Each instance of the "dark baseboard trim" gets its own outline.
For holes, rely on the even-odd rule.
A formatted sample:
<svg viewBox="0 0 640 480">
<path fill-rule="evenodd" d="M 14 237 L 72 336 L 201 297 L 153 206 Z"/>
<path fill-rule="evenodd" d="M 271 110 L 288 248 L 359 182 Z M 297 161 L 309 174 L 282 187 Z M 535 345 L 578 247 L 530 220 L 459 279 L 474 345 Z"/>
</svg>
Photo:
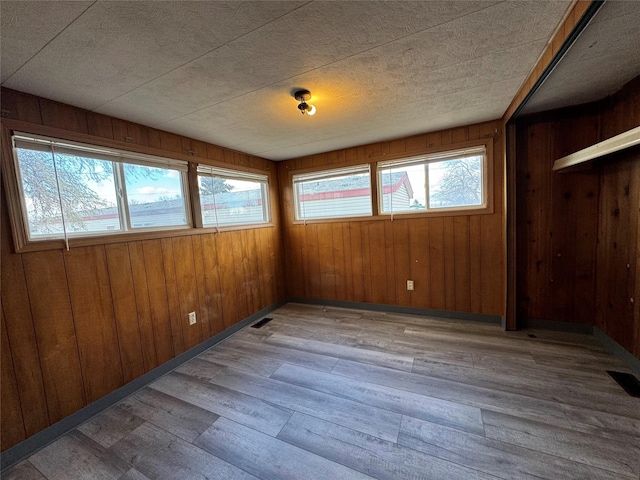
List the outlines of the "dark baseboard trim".
<svg viewBox="0 0 640 480">
<path fill-rule="evenodd" d="M 585 334 L 592 335 L 595 328 L 591 325 L 577 323 L 540 319 L 532 319 L 531 318 L 518 321 L 518 328 L 531 328 L 564 332 L 573 333 Z"/>
<path fill-rule="evenodd" d="M 633 371 L 636 376 L 640 377 L 640 360 L 628 351 L 618 343 L 597 327 L 593 327 L 593 334 L 603 345 L 605 349 L 621 360 Z"/>
<path fill-rule="evenodd" d="M 396 313 L 445 318 L 452 320 L 476 321 L 480 322 L 504 325 L 504 318 L 498 315 L 477 314 L 473 313 L 430 309 L 423 308 L 361 302 L 331 300 L 297 297 L 289 297 L 287 302 L 305 304 L 329 306 L 344 308 L 349 308 L 379 312 Z"/>
<path fill-rule="evenodd" d="M 285 304 L 287 300 L 281 300 L 259 311 L 190 349 L 94 402 L 59 421 L 0 454 L 0 471 L 3 472 L 82 424 L 127 397 L 205 351 L 226 338 Z"/>
</svg>

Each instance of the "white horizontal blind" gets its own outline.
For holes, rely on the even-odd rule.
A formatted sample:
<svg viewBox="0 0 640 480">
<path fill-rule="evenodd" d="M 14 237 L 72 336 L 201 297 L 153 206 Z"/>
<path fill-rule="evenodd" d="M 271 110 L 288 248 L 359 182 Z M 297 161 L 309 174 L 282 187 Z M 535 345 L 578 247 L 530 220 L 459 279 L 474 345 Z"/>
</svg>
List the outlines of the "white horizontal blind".
<svg viewBox="0 0 640 480">
<path fill-rule="evenodd" d="M 14 147 L 34 150 L 49 151 L 54 147 L 57 154 L 91 158 L 100 160 L 133 164 L 159 168 L 168 168 L 184 172 L 188 171 L 188 162 L 169 158 L 149 155 L 104 147 L 54 139 L 31 134 L 20 133 L 16 132 L 13 137 L 14 141 Z"/>
<path fill-rule="evenodd" d="M 198 165 L 197 170 L 198 173 L 220 178 L 224 178 L 260 182 L 268 183 L 268 175 L 222 168 L 203 165 Z"/>
<path fill-rule="evenodd" d="M 446 160 L 471 156 L 486 155 L 486 149 L 483 145 L 478 147 L 474 147 L 456 150 L 423 155 L 402 159 L 385 161 L 377 163 L 378 169 L 392 166 L 395 167 L 416 165 L 436 161 Z"/>
<path fill-rule="evenodd" d="M 367 164 L 355 166 L 294 175 L 292 177 L 295 195 L 294 200 L 295 204 L 296 220 L 302 220 L 351 217 L 372 215 L 371 185 L 370 176 L 370 166 Z"/>
<path fill-rule="evenodd" d="M 207 226 L 220 227 L 259 224 L 269 222 L 268 175 L 204 165 L 198 165 L 197 172 L 199 177 L 200 200 L 203 224 Z"/>
</svg>

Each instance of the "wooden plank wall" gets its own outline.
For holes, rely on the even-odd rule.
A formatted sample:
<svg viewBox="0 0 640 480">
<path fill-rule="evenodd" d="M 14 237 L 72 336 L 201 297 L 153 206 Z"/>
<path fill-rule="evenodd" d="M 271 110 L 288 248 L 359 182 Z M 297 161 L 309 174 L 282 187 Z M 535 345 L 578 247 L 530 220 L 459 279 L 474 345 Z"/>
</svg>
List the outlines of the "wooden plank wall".
<svg viewBox="0 0 640 480">
<path fill-rule="evenodd" d="M 597 258 L 596 325 L 634 355 L 640 359 L 640 258 L 640 171 L 640 148 L 636 148 L 613 155 L 601 164 L 599 221 Z M 601 139 L 606 139 L 640 125 L 640 77 L 638 77 L 603 105 Z"/>
<path fill-rule="evenodd" d="M 276 186 L 272 181 L 271 197 L 274 204 L 275 227 L 202 234 L 187 233 L 177 237 L 74 248 L 70 251 L 52 250 L 20 254 L 14 254 L 4 189 L 2 193 L 1 238 L 2 427 L 1 446 L 3 451 L 250 315 L 286 296 Z M 2 110 L 15 119 L 103 137 L 154 146 L 170 152 L 187 153 L 190 149 L 198 156 L 275 172 L 273 162 L 43 99 L 2 89 Z M 188 325 L 187 312 L 196 311 L 198 321 L 193 327 Z"/>
<path fill-rule="evenodd" d="M 330 152 L 278 163 L 287 274 L 289 295 L 299 297 L 374 303 L 486 314 L 504 315 L 505 295 L 503 216 L 504 174 L 500 155 L 503 140 L 500 120 Z M 376 162 L 386 159 L 388 155 L 405 153 L 413 155 L 432 147 L 449 146 L 454 150 L 459 143 L 488 137 L 494 138 L 494 214 L 404 219 L 332 222 L 302 225 L 292 223 L 293 208 L 290 172 L 316 166 L 336 166 L 349 162 Z M 406 291 L 407 279 L 415 280 L 415 291 Z"/>
<path fill-rule="evenodd" d="M 570 173 L 554 173 L 551 169 L 555 159 L 640 125 L 640 77 L 631 82 L 617 94 L 604 101 L 520 119 L 517 128 L 517 283 L 518 317 L 581 323 L 596 325 L 632 353 L 640 358 L 640 280 L 638 256 L 640 193 L 640 159 L 638 148 L 612 155 Z"/>
<path fill-rule="evenodd" d="M 594 108 L 572 111 L 522 121 L 518 125 L 516 158 L 517 162 L 516 184 L 517 206 L 517 295 L 518 319 L 539 319 L 590 324 L 595 324 L 595 268 L 597 232 L 599 179 L 597 171 L 589 169 L 575 173 L 556 173 L 552 171 L 553 162 L 558 158 L 596 143 L 599 135 L 599 109 Z"/>
</svg>

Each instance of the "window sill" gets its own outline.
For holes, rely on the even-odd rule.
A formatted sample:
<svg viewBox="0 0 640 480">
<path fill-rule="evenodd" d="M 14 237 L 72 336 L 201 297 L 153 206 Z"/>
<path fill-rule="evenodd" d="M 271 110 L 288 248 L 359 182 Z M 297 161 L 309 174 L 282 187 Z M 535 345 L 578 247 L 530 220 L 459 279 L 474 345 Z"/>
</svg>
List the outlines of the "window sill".
<svg viewBox="0 0 640 480">
<path fill-rule="evenodd" d="M 223 233 L 240 230 L 266 228 L 270 228 L 275 225 L 271 223 L 247 225 L 242 225 L 230 227 L 223 227 L 219 229 L 214 228 L 196 228 L 188 227 L 168 230 L 164 230 L 140 232 L 130 232 L 117 234 L 69 238 L 69 249 L 73 248 L 148 240 L 154 240 L 184 236 Z M 14 238 L 14 249 L 15 253 L 23 253 L 61 249 L 66 249 L 66 245 L 64 239 L 42 240 L 36 240 L 28 241 L 22 244 Z"/>
<path fill-rule="evenodd" d="M 487 207 L 480 207 L 482 208 L 447 210 L 424 212 L 393 213 L 393 220 L 408 220 L 420 218 L 457 217 L 463 216 L 486 215 L 494 214 L 493 208 Z M 392 214 L 379 214 L 374 216 L 360 217 L 345 217 L 325 219 L 294 220 L 290 223 L 294 225 L 314 224 L 335 223 L 362 222 L 369 221 L 386 221 L 391 220 Z"/>
</svg>

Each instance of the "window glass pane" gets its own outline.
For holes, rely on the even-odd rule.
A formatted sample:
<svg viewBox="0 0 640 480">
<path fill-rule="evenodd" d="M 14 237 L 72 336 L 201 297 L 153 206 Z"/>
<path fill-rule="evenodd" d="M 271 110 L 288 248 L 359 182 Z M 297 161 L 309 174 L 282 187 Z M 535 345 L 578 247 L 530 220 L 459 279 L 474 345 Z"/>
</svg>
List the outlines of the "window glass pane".
<svg viewBox="0 0 640 480">
<path fill-rule="evenodd" d="M 257 181 L 240 180 L 205 176 L 199 176 L 200 198 L 203 222 L 204 226 L 226 226 L 263 223 L 268 222 L 266 183 Z"/>
<path fill-rule="evenodd" d="M 147 228 L 183 225 L 188 225 L 181 171 L 130 164 L 124 164 L 124 173 L 131 226 L 133 228 Z"/>
<path fill-rule="evenodd" d="M 202 217 L 204 226 L 217 226 L 216 212 L 214 205 L 214 199 L 213 192 L 222 188 L 223 179 L 206 176 L 198 176 Z"/>
<path fill-rule="evenodd" d="M 56 162 L 63 206 L 65 224 L 68 234 L 116 231 L 121 230 L 120 215 L 118 209 L 113 167 L 112 162 L 77 156 L 56 154 Z"/>
<path fill-rule="evenodd" d="M 19 163 L 30 237 L 57 237 L 63 234 L 62 218 L 55 175 L 53 159 L 51 152 L 35 151 L 21 148 L 16 150 Z"/>
<path fill-rule="evenodd" d="M 324 179 L 296 182 L 297 219 L 313 219 L 372 215 L 370 177 L 369 172 L 363 172 Z"/>
<path fill-rule="evenodd" d="M 407 166 L 382 168 L 379 171 L 382 194 L 382 213 L 415 212 L 426 211 L 425 164 Z"/>
<path fill-rule="evenodd" d="M 445 208 L 471 206 L 479 206 L 483 204 L 482 179 L 483 155 L 468 157 L 436 162 L 427 163 L 429 187 L 429 208 Z"/>
<path fill-rule="evenodd" d="M 120 230 L 120 220 L 117 207 L 112 162 L 68 155 L 56 155 L 56 162 L 60 192 L 57 185 L 53 153 L 19 148 L 17 153 L 28 220 L 30 238 L 62 237 L 64 232 L 60 204 L 62 200 L 65 223 L 68 235 Z"/>
</svg>

